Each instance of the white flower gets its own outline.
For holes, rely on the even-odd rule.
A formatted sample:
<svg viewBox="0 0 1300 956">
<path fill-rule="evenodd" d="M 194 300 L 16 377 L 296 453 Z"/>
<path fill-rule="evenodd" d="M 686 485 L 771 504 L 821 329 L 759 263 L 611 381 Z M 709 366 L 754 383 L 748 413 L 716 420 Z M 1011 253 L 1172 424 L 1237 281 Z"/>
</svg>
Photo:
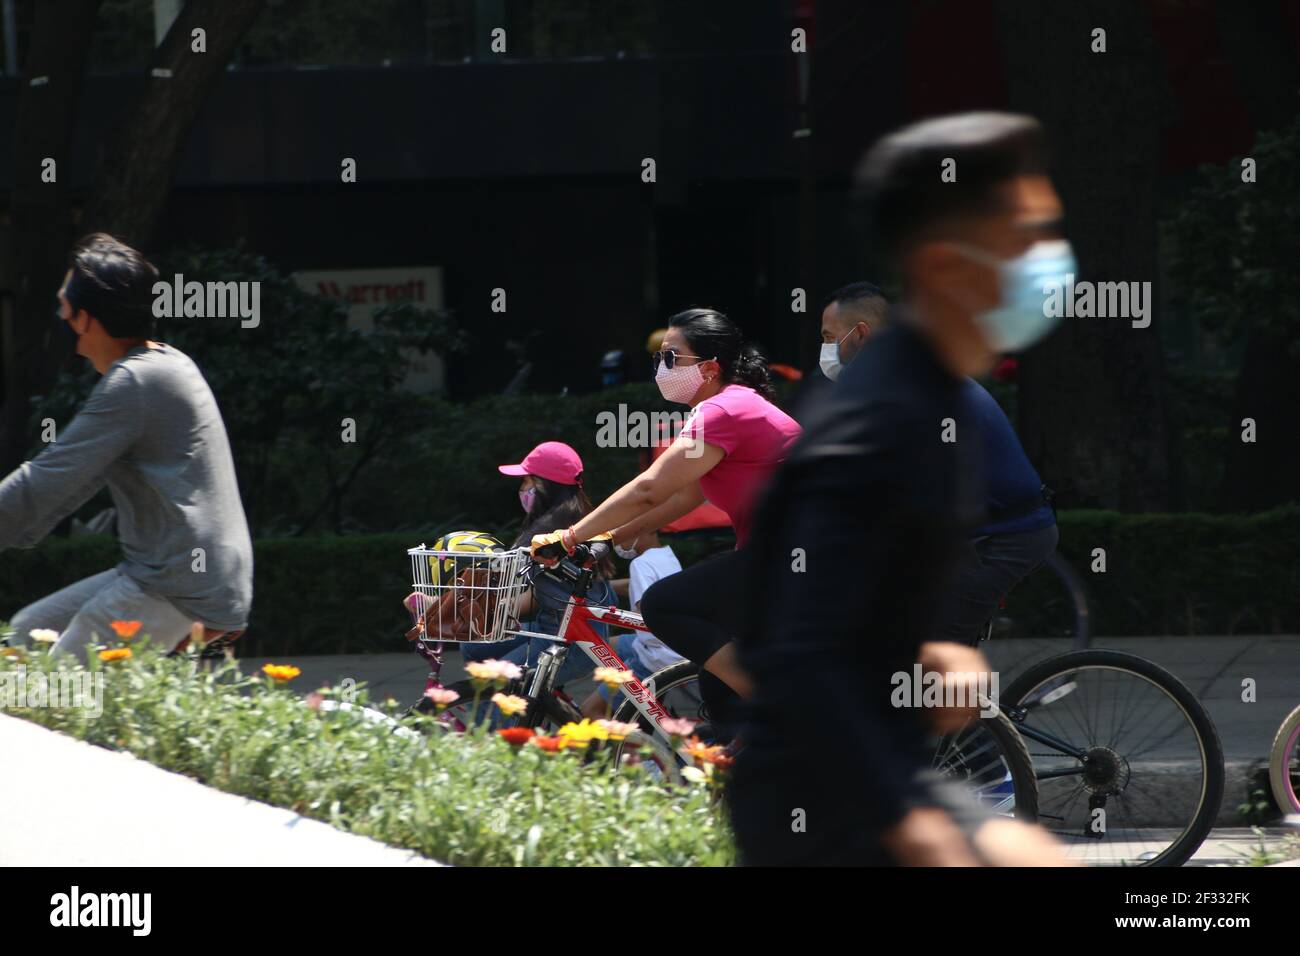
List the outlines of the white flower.
<svg viewBox="0 0 1300 956">
<path fill-rule="evenodd" d="M 522 675 L 522 670 L 510 661 L 488 660 L 480 662 L 472 662 L 465 665 L 465 670 L 471 677 L 480 680 L 493 681 L 518 680 Z"/>
<path fill-rule="evenodd" d="M 59 639 L 60 635 L 58 631 L 51 629 L 38 629 L 29 630 L 29 635 L 34 642 L 46 644 L 51 644 L 56 643 Z"/>
<path fill-rule="evenodd" d="M 697 767 L 693 766 L 687 766 L 682 768 L 681 773 L 684 779 L 692 783 L 700 784 L 708 782 L 708 777 L 704 771 Z"/>
</svg>

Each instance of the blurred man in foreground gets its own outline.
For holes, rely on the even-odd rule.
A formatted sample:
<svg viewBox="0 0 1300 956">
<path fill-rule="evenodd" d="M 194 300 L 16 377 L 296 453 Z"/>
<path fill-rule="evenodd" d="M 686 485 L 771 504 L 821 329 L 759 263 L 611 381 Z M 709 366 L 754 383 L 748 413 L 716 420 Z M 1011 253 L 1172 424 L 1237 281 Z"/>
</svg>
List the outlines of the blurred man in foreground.
<svg viewBox="0 0 1300 956">
<path fill-rule="evenodd" d="M 939 672 L 988 668 L 979 652 L 948 643 L 926 645 L 959 548 L 984 511 L 980 436 L 958 433 L 965 378 L 989 369 L 1000 352 L 1022 349 L 1051 330 L 1043 309 L 1042 284 L 1073 270 L 1069 246 L 1060 240 L 1062 206 L 1046 174 L 1042 130 L 1030 117 L 985 113 L 926 120 L 885 138 L 870 151 L 857 175 L 875 236 L 900 272 L 905 297 L 882 332 L 872 334 L 836 383 L 805 417 L 805 432 L 775 476 L 756 517 L 750 573 L 751 612 L 740 645 L 741 662 L 756 684 L 728 796 L 743 862 L 757 865 L 1051 863 L 1061 860 L 1046 833 L 1005 820 L 991 821 L 950 785 L 929 776 L 925 712 L 890 706 L 891 676 L 908 672 L 919 658 Z M 957 181 L 943 182 L 944 161 L 956 161 Z"/>
</svg>

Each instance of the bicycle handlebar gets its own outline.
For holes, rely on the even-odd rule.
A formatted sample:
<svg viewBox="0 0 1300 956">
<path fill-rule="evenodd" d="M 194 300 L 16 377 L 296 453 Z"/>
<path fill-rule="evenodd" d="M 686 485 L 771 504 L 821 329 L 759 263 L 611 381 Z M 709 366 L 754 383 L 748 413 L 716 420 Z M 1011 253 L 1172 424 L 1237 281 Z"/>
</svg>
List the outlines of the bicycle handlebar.
<svg viewBox="0 0 1300 956">
<path fill-rule="evenodd" d="M 530 569 L 539 570 L 570 586 L 574 595 L 583 594 L 590 589 L 595 573 L 595 565 L 609 554 L 610 546 L 609 541 L 592 541 L 578 544 L 572 553 L 566 553 L 558 543 L 542 546 L 532 557 Z M 539 556 L 543 558 L 558 558 L 557 563 L 552 567 L 538 560 Z"/>
</svg>

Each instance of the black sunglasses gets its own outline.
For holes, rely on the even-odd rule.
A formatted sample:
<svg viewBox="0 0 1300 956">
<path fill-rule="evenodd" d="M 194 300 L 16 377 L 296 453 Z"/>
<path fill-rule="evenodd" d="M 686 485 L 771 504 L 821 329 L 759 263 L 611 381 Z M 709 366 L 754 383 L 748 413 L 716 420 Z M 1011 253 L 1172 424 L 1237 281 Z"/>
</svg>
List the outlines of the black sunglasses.
<svg viewBox="0 0 1300 956">
<path fill-rule="evenodd" d="M 673 369 L 677 360 L 683 358 L 690 358 L 702 360 L 699 356 L 680 354 L 671 349 L 667 349 L 652 353 L 652 368 L 656 373 L 661 362 L 664 364 L 665 368 L 669 370 Z"/>
</svg>

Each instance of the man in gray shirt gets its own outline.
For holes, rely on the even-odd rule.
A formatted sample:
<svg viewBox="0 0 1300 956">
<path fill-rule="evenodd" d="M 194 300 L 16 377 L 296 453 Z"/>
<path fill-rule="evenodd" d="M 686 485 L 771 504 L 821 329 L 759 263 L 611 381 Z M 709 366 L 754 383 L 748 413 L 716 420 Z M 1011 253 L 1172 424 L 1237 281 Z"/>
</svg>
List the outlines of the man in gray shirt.
<svg viewBox="0 0 1300 956">
<path fill-rule="evenodd" d="M 83 653 L 88 644 L 112 638 L 112 621 L 142 621 L 141 632 L 168 650 L 176 647 L 199 621 L 212 633 L 245 629 L 252 599 L 252 548 L 225 428 L 212 392 L 193 361 L 179 350 L 153 340 L 152 290 L 159 273 L 139 252 L 104 234 L 94 234 L 77 245 L 59 297 L 59 316 L 77 336 L 77 350 L 102 376 L 78 414 L 34 460 L 24 463 L 0 483 L 0 549 L 33 546 L 106 484 L 115 504 L 123 560 L 116 568 L 79 581 L 16 612 L 10 623 L 20 643 L 37 627 L 61 632 L 55 651 Z"/>
</svg>

